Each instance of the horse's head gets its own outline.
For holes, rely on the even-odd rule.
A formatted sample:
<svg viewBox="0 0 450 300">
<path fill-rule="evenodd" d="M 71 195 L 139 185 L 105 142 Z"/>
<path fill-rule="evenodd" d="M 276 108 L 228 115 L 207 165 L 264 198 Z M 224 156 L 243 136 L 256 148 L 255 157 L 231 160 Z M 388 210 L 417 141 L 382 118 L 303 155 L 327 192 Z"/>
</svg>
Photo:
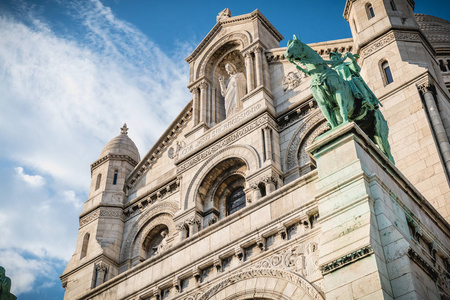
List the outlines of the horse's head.
<svg viewBox="0 0 450 300">
<path fill-rule="evenodd" d="M 298 35 L 298 39 L 294 34 L 293 39 L 294 40 L 289 40 L 287 46 L 286 53 L 285 51 L 284 56 L 290 61 L 300 61 L 301 63 L 301 59 L 306 57 L 305 49 L 304 48 L 305 44 L 301 42 L 300 37 L 300 35 Z"/>
</svg>

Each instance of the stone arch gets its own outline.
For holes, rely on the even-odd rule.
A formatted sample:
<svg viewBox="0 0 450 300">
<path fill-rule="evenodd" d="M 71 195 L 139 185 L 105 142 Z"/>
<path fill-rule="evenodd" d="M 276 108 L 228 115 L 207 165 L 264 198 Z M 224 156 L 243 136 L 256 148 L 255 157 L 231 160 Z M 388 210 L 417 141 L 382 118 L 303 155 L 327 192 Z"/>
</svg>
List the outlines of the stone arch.
<svg viewBox="0 0 450 300">
<path fill-rule="evenodd" d="M 188 208 L 189 199 L 191 197 L 194 202 L 196 198 L 196 192 L 201 183 L 205 177 L 216 165 L 225 160 L 231 158 L 239 158 L 243 160 L 247 166 L 247 170 L 246 174 L 247 176 L 261 167 L 261 161 L 259 155 L 253 147 L 245 145 L 231 145 L 221 150 L 216 153 L 205 162 L 194 175 L 188 188 L 186 194 L 185 198 L 184 209 Z"/>
<path fill-rule="evenodd" d="M 241 50 L 245 48 L 250 45 L 252 39 L 250 33 L 246 31 L 242 31 L 240 32 L 234 32 L 224 36 L 214 43 L 210 48 L 206 50 L 207 53 L 199 62 L 196 74 L 196 79 L 205 76 L 208 72 L 207 73 L 208 65 L 213 61 L 215 61 L 212 56 L 220 56 L 219 50 L 227 44 L 237 49 Z"/>
<path fill-rule="evenodd" d="M 316 288 L 304 278 L 294 273 L 282 270 L 274 269 L 253 269 L 240 272 L 230 276 L 217 284 L 209 288 L 198 300 L 213 300 L 250 299 L 256 298 L 265 299 L 281 299 L 285 300 L 304 299 L 324 300 L 324 298 Z"/>
<path fill-rule="evenodd" d="M 143 249 L 142 248 L 144 240 L 151 231 L 156 227 L 160 225 L 165 226 L 168 230 L 169 239 L 176 232 L 175 225 L 173 221 L 173 215 L 166 213 L 161 213 L 154 216 L 144 224 L 135 237 L 132 243 L 130 255 L 130 260 L 140 255 Z"/>
<path fill-rule="evenodd" d="M 284 163 L 285 171 L 291 170 L 293 168 L 298 166 L 298 153 L 300 146 L 304 139 L 307 134 L 311 132 L 318 124 L 325 122 L 325 118 L 319 109 L 315 109 L 307 118 L 301 122 L 301 124 L 295 132 L 289 142 L 284 156 L 285 158 Z"/>
<path fill-rule="evenodd" d="M 141 214 L 133 224 L 130 229 L 126 237 L 123 241 L 121 249 L 120 260 L 122 262 L 130 258 L 132 254 L 131 250 L 134 247 L 137 236 L 148 223 L 158 215 L 162 214 L 166 214 L 171 216 L 172 220 L 171 227 L 168 226 L 169 230 L 172 234 L 176 232 L 173 222 L 173 216 L 179 208 L 178 203 L 170 201 L 164 201 L 151 206 Z"/>
<path fill-rule="evenodd" d="M 317 123 L 312 126 L 305 134 L 300 143 L 300 145 L 297 151 L 297 163 L 300 168 L 300 175 L 303 175 L 307 173 L 312 170 L 312 166 L 310 166 L 310 159 L 309 155 L 306 151 L 306 148 L 313 143 L 314 140 L 328 129 L 326 120 L 324 119 Z"/>
</svg>

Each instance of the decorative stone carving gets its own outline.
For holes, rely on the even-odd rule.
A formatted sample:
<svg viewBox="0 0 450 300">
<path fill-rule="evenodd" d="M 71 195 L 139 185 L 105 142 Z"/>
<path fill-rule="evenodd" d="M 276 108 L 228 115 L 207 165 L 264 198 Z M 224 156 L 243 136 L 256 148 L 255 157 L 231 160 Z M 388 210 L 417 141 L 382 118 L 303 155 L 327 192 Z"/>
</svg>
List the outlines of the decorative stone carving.
<svg viewBox="0 0 450 300">
<path fill-rule="evenodd" d="M 175 149 L 174 147 L 170 147 L 168 151 L 168 157 L 171 159 L 176 159 L 178 156 L 178 154 L 183 147 L 185 146 L 185 142 L 183 141 L 177 141 L 176 144 Z"/>
<path fill-rule="evenodd" d="M 301 277 L 295 274 L 281 270 L 271 269 L 254 269 L 256 270 L 251 270 L 240 272 L 229 277 L 223 280 L 206 291 L 204 294 L 197 298 L 199 300 L 206 300 L 212 298 L 216 294 L 227 287 L 244 280 L 249 279 L 261 277 L 273 277 L 283 279 L 290 282 L 304 291 L 313 299 L 318 300 L 324 300 L 323 296 L 307 281 Z"/>
<path fill-rule="evenodd" d="M 411 248 L 409 248 L 407 254 L 410 258 L 413 261 L 426 272 L 429 276 L 435 280 L 438 278 L 439 274 L 435 268 L 429 264 L 428 263 L 421 255 L 416 252 Z"/>
<path fill-rule="evenodd" d="M 319 255 L 318 254 L 318 247 L 317 243 L 309 243 L 305 248 L 305 264 L 304 268 L 303 275 L 308 277 L 312 275 L 319 269 L 318 264 Z"/>
<path fill-rule="evenodd" d="M 369 245 L 367 246 L 348 254 L 330 263 L 320 266 L 321 271 L 323 275 L 327 274 L 336 270 L 340 268 L 364 257 L 372 254 L 373 250 L 371 246 Z"/>
<path fill-rule="evenodd" d="M 226 8 L 220 12 L 216 18 L 217 22 L 221 21 L 222 19 L 226 19 L 231 17 L 232 16 L 231 11 L 230 9 Z"/>
<path fill-rule="evenodd" d="M 82 217 L 79 222 L 80 226 L 80 228 L 97 219 L 100 217 L 115 218 L 123 219 L 123 213 L 121 209 L 115 208 L 99 208 Z"/>
<path fill-rule="evenodd" d="M 301 83 L 301 78 L 298 74 L 298 72 L 289 72 L 288 74 L 284 76 L 282 80 L 283 90 L 285 91 L 288 89 L 292 90 L 299 86 Z"/>
</svg>

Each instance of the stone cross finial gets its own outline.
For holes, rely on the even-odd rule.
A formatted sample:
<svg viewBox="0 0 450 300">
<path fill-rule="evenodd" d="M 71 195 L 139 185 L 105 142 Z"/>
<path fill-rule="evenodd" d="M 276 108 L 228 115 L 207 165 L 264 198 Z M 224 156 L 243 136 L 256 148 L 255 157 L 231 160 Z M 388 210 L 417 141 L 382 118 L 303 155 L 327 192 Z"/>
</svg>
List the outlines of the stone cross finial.
<svg viewBox="0 0 450 300">
<path fill-rule="evenodd" d="M 223 19 L 228 18 L 232 16 L 231 14 L 231 10 L 227 8 L 226 8 L 220 12 L 216 18 L 217 22 L 218 22 Z"/>
<path fill-rule="evenodd" d="M 121 128 L 121 134 L 127 134 L 128 128 L 125 122 L 124 124 Z"/>
</svg>

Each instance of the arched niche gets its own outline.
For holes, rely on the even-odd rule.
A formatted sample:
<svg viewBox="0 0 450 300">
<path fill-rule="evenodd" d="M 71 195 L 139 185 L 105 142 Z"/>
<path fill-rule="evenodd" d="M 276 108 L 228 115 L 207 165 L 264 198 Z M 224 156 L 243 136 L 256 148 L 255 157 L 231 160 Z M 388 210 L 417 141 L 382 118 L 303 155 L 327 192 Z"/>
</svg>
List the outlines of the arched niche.
<svg viewBox="0 0 450 300">
<path fill-rule="evenodd" d="M 225 65 L 228 63 L 232 63 L 236 68 L 238 73 L 246 74 L 244 59 L 240 51 L 235 47 L 230 46 L 235 42 L 231 42 L 223 45 L 224 50 L 223 54 L 221 49 L 218 50 L 217 57 L 213 55 L 210 62 L 207 67 L 211 84 L 210 89 L 211 100 L 210 111 L 211 126 L 224 120 L 226 117 L 224 102 L 224 98 L 221 93 L 221 89 L 219 81 L 219 77 L 223 77 L 226 83 L 229 77 L 229 76 L 225 69 Z M 238 109 L 242 108 L 242 104 L 241 102 Z"/>
<path fill-rule="evenodd" d="M 221 219 L 228 215 L 227 205 L 231 197 L 235 191 L 246 188 L 246 182 L 245 177 L 248 169 L 245 161 L 238 157 L 234 157 L 223 160 L 213 167 L 206 175 L 199 186 L 196 194 L 197 200 L 204 213 L 210 213 L 219 219 Z"/>
<path fill-rule="evenodd" d="M 164 201 L 153 205 L 144 210 L 141 214 L 131 226 L 129 230 L 124 235 L 124 239 L 121 246 L 120 261 L 121 263 L 128 260 L 131 264 L 131 260 L 138 257 L 140 252 L 143 241 L 142 238 L 147 236 L 148 232 L 157 225 L 162 224 L 166 225 L 169 231 L 170 237 L 176 232 L 175 225 L 173 221 L 173 216 L 179 208 L 178 202 Z"/>
<path fill-rule="evenodd" d="M 142 243 L 141 252 L 140 256 L 147 259 L 162 252 L 167 249 L 167 243 L 168 235 L 170 234 L 167 225 L 163 224 L 159 224 L 150 229 L 150 230 L 145 236 Z"/>
</svg>

